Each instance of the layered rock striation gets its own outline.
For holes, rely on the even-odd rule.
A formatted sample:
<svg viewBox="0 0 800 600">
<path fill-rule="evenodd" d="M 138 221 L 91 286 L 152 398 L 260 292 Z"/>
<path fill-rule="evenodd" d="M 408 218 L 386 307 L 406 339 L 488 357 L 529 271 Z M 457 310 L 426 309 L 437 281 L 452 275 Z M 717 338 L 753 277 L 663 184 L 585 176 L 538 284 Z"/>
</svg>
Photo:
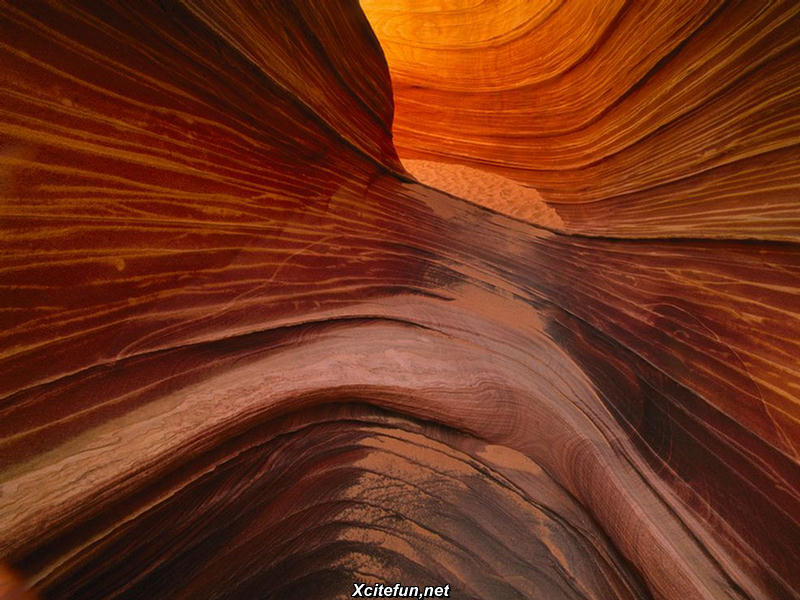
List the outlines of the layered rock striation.
<svg viewBox="0 0 800 600">
<path fill-rule="evenodd" d="M 485 4 L 432 14 L 463 33 L 433 35 L 414 12 L 369 13 L 390 63 L 356 3 L 205 1 L 178 2 L 4 2 L 0 19 L 2 240 L 0 263 L 0 558 L 41 598 L 348 598 L 356 581 L 450 586 L 452 598 L 794 598 L 800 596 L 798 425 L 800 248 L 797 243 L 796 79 L 788 65 L 798 38 L 793 6 L 665 4 L 644 15 L 639 5 L 501 3 L 484 15 Z M 395 137 L 401 156 L 462 163 L 535 187 L 562 223 L 540 227 L 423 185 L 403 169 L 392 141 L 392 68 L 397 107 Z M 398 63 L 385 31 L 396 31 L 426 47 Z M 539 57 L 509 81 L 502 58 L 524 52 Z M 446 120 L 481 107 L 485 117 L 462 119 L 464 139 L 451 143 Z M 426 59 L 449 51 L 454 67 L 425 79 Z M 522 150 L 501 143 L 509 127 L 520 129 Z M 554 36 L 576 21 L 587 25 L 560 44 Z M 465 100 L 445 107 L 443 80 Z M 727 160 L 702 153 L 734 142 Z M 464 84 L 487 96 L 481 101 L 458 92 Z"/>
<path fill-rule="evenodd" d="M 394 140 L 401 157 L 462 164 L 498 174 L 534 188 L 562 215 L 568 231 L 628 238 L 657 237 L 747 238 L 797 241 L 800 167 L 797 147 L 800 130 L 797 120 L 800 7 L 794 2 L 698 2 L 556 1 L 438 2 L 363 0 L 362 4 L 380 40 L 391 69 L 396 104 Z"/>
</svg>

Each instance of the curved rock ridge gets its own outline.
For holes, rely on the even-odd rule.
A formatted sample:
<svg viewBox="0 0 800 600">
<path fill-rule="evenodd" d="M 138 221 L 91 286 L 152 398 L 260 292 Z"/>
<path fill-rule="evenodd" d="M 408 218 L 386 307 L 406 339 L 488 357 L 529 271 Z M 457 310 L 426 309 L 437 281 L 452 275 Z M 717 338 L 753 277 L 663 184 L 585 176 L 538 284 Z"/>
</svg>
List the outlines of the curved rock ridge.
<svg viewBox="0 0 800 600">
<path fill-rule="evenodd" d="M 726 216 L 726 239 L 661 239 L 638 240 L 564 235 L 492 211 L 410 180 L 392 147 L 390 75 L 358 4 L 303 2 L 29 2 L 4 2 L 0 14 L 2 240 L 0 292 L 0 559 L 40 598 L 350 598 L 356 582 L 450 587 L 452 598 L 800 598 L 800 407 L 800 245 L 777 238 L 776 212 L 765 218 L 758 239 L 734 239 L 743 232 Z M 542 4 L 533 17 L 514 4 L 497 3 L 498 20 L 523 27 L 586 5 Z M 738 5 L 721 7 L 705 29 L 741 24 Z M 776 129 L 787 125 L 780 111 L 766 114 Z M 461 12 L 480 15 L 485 3 L 471 3 Z M 427 30 L 413 34 L 423 42 L 440 39 Z M 474 74 L 491 87 L 498 73 Z M 676 3 L 671 19 L 687 18 Z"/>
<path fill-rule="evenodd" d="M 379 38 L 391 70 L 395 99 L 394 141 L 402 158 L 455 163 L 497 173 L 534 188 L 561 215 L 571 232 L 620 237 L 684 237 L 799 240 L 800 125 L 796 119 L 800 95 L 800 8 L 796 2 L 701 2 L 686 0 L 653 4 L 613 0 L 459 2 L 362 0 L 361 4 Z"/>
</svg>

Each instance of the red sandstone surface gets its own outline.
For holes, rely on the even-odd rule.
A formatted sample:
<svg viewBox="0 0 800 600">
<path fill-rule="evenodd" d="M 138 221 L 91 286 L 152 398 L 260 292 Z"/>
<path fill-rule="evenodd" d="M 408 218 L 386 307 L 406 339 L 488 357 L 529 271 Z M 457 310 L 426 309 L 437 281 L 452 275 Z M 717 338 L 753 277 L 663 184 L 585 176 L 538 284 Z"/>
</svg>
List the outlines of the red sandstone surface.
<svg viewBox="0 0 800 600">
<path fill-rule="evenodd" d="M 0 556 L 0 593 L 19 594 L 20 583 L 41 598 L 349 598 L 355 581 L 451 586 L 453 598 L 664 598 L 800 598 L 800 315 L 799 7 L 792 3 L 607 2 L 377 3 L 299 1 L 56 2 L 3 2 L 0 14 Z"/>
</svg>

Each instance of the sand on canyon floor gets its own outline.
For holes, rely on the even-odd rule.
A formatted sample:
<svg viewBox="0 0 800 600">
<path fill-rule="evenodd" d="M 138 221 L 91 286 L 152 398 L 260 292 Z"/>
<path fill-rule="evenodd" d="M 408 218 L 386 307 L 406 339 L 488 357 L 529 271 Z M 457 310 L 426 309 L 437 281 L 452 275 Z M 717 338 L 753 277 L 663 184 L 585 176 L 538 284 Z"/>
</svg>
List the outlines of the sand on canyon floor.
<svg viewBox="0 0 800 600">
<path fill-rule="evenodd" d="M 537 190 L 496 174 L 461 165 L 435 161 L 402 159 L 402 163 L 408 172 L 421 183 L 513 217 L 553 229 L 563 229 L 564 225 L 563 221 L 556 211 L 546 203 Z"/>
</svg>

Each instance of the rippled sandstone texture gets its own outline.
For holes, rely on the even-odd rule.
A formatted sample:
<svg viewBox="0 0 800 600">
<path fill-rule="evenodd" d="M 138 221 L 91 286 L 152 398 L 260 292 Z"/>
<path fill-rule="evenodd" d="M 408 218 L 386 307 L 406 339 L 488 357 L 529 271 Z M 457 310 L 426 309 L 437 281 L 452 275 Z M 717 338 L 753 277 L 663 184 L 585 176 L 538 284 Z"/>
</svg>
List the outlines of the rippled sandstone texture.
<svg viewBox="0 0 800 600">
<path fill-rule="evenodd" d="M 559 87 L 512 94 L 501 69 L 474 68 L 475 86 L 502 87 L 506 100 L 484 106 L 486 122 L 463 119 L 463 130 L 481 130 L 483 150 L 512 158 L 514 147 L 500 144 L 507 109 L 527 128 L 550 127 L 524 165 L 499 169 L 498 158 L 473 152 L 468 163 L 535 186 L 572 230 L 607 236 L 564 235 L 503 216 L 416 182 L 402 169 L 391 140 L 391 78 L 377 41 L 356 3 L 208 2 L 3 3 L 0 23 L 2 236 L 0 412 L 0 557 L 43 598 L 347 598 L 356 580 L 451 586 L 455 598 L 796 598 L 800 590 L 798 359 L 800 355 L 796 68 L 798 23 L 794 6 L 664 4 L 644 14 L 639 5 L 543 4 L 530 25 L 529 3 L 497 6 L 497 20 L 473 6 L 459 18 L 504 23 L 512 45 L 550 29 L 531 76 Z M 440 161 L 436 145 L 404 133 L 403 84 L 397 79 L 397 147 Z M 436 93 L 420 123 L 430 132 L 449 117 Z M 455 56 L 491 62 L 492 47 L 463 48 L 453 39 Z"/>
<path fill-rule="evenodd" d="M 719 238 L 747 238 L 795 241 L 800 220 L 797 208 L 800 161 L 798 155 L 800 87 L 798 2 L 735 2 L 684 0 L 653 2 L 618 0 L 497 0 L 489 2 L 466 0 L 361 0 L 384 50 L 391 70 L 396 102 L 394 140 L 401 158 L 458 163 L 503 175 L 536 189 L 564 219 L 567 231 L 632 238 L 657 236 Z"/>
</svg>

